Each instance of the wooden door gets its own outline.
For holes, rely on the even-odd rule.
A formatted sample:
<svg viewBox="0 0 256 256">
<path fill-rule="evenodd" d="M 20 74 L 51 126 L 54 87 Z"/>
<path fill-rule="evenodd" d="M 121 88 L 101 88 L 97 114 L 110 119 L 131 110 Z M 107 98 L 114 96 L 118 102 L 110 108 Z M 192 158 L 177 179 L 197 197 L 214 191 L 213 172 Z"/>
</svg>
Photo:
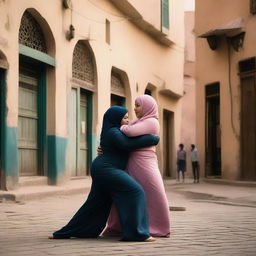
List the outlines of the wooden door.
<svg viewBox="0 0 256 256">
<path fill-rule="evenodd" d="M 206 151 L 206 166 L 207 176 L 221 176 L 221 157 L 220 124 L 220 105 L 219 96 L 215 97 L 208 97 L 207 100 L 207 119 L 206 117 L 207 122 Z"/>
<path fill-rule="evenodd" d="M 256 74 L 251 75 L 247 76 L 241 78 L 241 173 L 242 179 L 247 180 L 256 180 Z"/>
<path fill-rule="evenodd" d="M 87 96 L 85 92 L 81 91 L 80 98 L 80 142 L 80 146 L 79 163 L 79 167 L 77 173 L 77 175 L 81 176 L 82 175 L 86 175 L 87 171 L 87 158 L 88 154 L 87 135 Z"/>
<path fill-rule="evenodd" d="M 220 120 L 220 83 L 214 83 L 212 84 L 206 85 L 205 91 L 206 95 L 206 110 L 205 123 L 206 131 L 205 129 L 206 134 L 205 139 L 206 164 L 205 168 L 206 172 L 206 176 L 221 176 L 221 143 Z"/>
<path fill-rule="evenodd" d="M 175 171 L 173 168 L 173 129 L 174 131 L 173 124 L 173 120 L 174 116 L 173 112 L 172 112 L 165 110 L 164 109 L 163 116 L 163 136 L 164 140 L 163 141 L 164 145 L 163 146 L 164 150 L 163 154 L 164 168 L 164 173 L 163 173 L 165 177 L 170 177 L 174 178 L 175 176 Z"/>
<path fill-rule="evenodd" d="M 88 174 L 88 123 L 88 96 L 86 92 L 81 89 L 72 89 L 71 94 L 69 106 L 69 134 L 68 151 L 67 164 L 69 172 L 71 176 L 83 176 Z"/>
<path fill-rule="evenodd" d="M 19 76 L 19 94 L 18 127 L 18 140 L 19 162 L 19 172 L 21 176 L 29 176 L 38 174 L 38 77 L 36 73 L 26 70 L 21 69 Z"/>
<path fill-rule="evenodd" d="M 68 153 L 67 162 L 68 170 L 71 176 L 76 176 L 77 164 L 77 89 L 72 89 L 71 92 L 69 106 L 69 110 L 68 129 L 68 133 L 69 137 L 68 144 Z"/>
</svg>

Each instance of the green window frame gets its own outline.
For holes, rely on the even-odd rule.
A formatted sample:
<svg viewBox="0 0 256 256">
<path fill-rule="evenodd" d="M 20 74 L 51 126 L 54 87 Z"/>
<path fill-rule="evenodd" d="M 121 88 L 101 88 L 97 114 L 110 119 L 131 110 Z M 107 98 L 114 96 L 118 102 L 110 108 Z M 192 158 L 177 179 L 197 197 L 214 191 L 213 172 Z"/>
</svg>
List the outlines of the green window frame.
<svg viewBox="0 0 256 256">
<path fill-rule="evenodd" d="M 162 27 L 165 27 L 163 28 L 169 29 L 169 0 L 161 0 L 161 8 L 162 12 L 161 15 L 162 23 Z"/>
<path fill-rule="evenodd" d="M 4 150 L 4 142 L 5 136 L 4 132 L 6 125 L 6 99 L 5 80 L 5 70 L 4 70 L 0 68 L 0 189 L 3 189 L 4 187 L 4 183 L 3 181 L 4 177 L 3 173 L 4 167 L 4 163 L 3 165 L 4 158 L 3 154 Z"/>
</svg>

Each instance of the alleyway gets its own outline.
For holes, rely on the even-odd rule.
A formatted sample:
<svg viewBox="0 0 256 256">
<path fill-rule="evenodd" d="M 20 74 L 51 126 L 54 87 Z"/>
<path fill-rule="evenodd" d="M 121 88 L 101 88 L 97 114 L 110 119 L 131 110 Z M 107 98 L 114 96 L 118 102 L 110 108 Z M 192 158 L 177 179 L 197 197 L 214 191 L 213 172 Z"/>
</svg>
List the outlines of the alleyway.
<svg viewBox="0 0 256 256">
<path fill-rule="evenodd" d="M 155 243 L 143 243 L 121 242 L 114 238 L 84 239 L 56 240 L 48 240 L 47 237 L 53 231 L 65 224 L 82 203 L 86 197 L 84 194 L 50 197 L 38 200 L 15 203 L 8 202 L 0 203 L 0 224 L 1 228 L 0 237 L 0 255 L 7 256 L 18 256 L 73 255 L 90 256 L 111 255 L 111 256 L 118 255 L 143 255 L 147 256 L 154 255 L 170 255 L 174 256 L 179 255 L 205 255 L 242 256 L 251 255 L 256 255 L 256 224 L 255 220 L 256 212 L 256 205 L 248 204 L 230 203 L 204 197 L 188 196 L 178 192 L 177 186 L 166 185 L 170 205 L 186 207 L 186 211 L 171 211 L 172 233 L 171 238 L 158 239 Z M 228 185 L 223 185 L 222 188 L 227 191 Z M 198 189 L 206 184 L 198 184 Z M 194 186 L 190 184 L 186 186 Z"/>
</svg>

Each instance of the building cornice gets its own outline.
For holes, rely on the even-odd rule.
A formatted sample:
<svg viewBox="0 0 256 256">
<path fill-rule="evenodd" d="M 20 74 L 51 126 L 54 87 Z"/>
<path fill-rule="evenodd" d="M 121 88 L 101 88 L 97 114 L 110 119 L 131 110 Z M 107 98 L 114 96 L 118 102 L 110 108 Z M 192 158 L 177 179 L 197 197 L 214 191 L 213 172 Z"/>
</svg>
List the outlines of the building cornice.
<svg viewBox="0 0 256 256">
<path fill-rule="evenodd" d="M 169 39 L 165 33 L 161 31 L 150 23 L 146 21 L 143 17 L 131 3 L 127 0 L 110 0 L 119 10 L 125 14 L 130 21 L 143 31 L 160 43 L 167 46 L 171 46 L 173 43 L 173 41 Z"/>
</svg>

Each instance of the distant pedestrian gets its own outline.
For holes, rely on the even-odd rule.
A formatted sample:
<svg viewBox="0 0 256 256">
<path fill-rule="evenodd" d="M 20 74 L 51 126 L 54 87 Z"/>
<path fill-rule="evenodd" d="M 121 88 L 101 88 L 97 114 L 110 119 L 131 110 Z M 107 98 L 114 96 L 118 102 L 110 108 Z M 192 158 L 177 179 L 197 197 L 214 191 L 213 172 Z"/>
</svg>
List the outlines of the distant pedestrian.
<svg viewBox="0 0 256 256">
<path fill-rule="evenodd" d="M 194 144 L 191 144 L 191 149 L 190 154 L 192 165 L 193 175 L 194 179 L 194 183 L 199 183 L 199 157 L 197 149 Z"/>
<path fill-rule="evenodd" d="M 180 172 L 182 175 L 182 181 L 184 184 L 185 180 L 186 163 L 186 151 L 184 150 L 184 146 L 183 144 L 179 144 L 179 150 L 177 152 L 177 177 L 179 182 L 180 180 Z"/>
</svg>

